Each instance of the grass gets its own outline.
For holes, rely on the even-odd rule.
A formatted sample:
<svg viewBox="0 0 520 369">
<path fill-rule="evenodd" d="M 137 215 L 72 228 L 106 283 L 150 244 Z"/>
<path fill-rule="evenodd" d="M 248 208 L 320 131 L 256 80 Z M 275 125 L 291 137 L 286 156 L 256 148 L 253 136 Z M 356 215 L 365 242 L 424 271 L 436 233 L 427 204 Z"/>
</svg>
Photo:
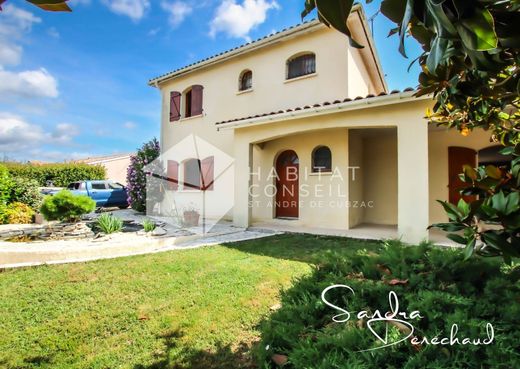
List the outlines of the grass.
<svg viewBox="0 0 520 369">
<path fill-rule="evenodd" d="M 295 235 L 284 235 L 220 246 L 76 264 L 59 265 L 4 271 L 0 274 L 0 368 L 129 368 L 133 369 L 174 368 L 252 368 L 250 349 L 259 338 L 258 323 L 270 313 L 270 307 L 278 303 L 280 290 L 291 286 L 293 279 L 310 274 L 312 264 L 319 263 L 331 250 L 347 255 L 361 248 L 377 249 L 377 243 L 336 238 Z"/>
</svg>

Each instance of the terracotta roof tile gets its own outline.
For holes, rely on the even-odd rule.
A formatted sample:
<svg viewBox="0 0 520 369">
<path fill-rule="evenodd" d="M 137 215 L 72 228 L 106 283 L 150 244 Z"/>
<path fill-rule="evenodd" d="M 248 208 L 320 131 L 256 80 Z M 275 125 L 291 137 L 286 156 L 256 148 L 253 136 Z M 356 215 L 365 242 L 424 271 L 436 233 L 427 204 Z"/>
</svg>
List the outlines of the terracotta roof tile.
<svg viewBox="0 0 520 369">
<path fill-rule="evenodd" d="M 316 21 L 316 17 L 307 21 L 302 22 L 298 24 L 285 28 L 281 30 L 259 38 L 253 41 L 245 43 L 233 48 L 227 50 L 199 60 L 197 61 L 176 69 L 163 74 L 149 80 L 149 84 L 154 83 L 152 82 L 169 76 L 190 68 L 197 65 L 224 55 L 256 43 L 266 39 L 280 34 L 290 30 Z"/>
<path fill-rule="evenodd" d="M 409 92 L 417 90 L 409 86 L 402 91 L 398 90 L 393 90 L 389 93 L 383 92 L 379 93 L 378 95 L 370 94 L 364 97 L 358 96 L 354 99 L 346 98 L 342 100 L 338 99 L 334 100 L 332 103 L 327 101 L 320 104 L 318 103 L 312 105 L 305 105 L 302 107 L 289 108 L 284 110 L 280 110 L 276 112 L 265 113 L 252 116 L 245 117 L 232 119 L 219 122 L 214 124 L 219 125 L 233 122 L 245 120 L 253 118 L 257 118 L 274 115 L 310 109 L 315 106 L 315 108 L 340 104 L 353 101 L 366 100 L 382 96 L 396 94 L 403 92 Z"/>
</svg>

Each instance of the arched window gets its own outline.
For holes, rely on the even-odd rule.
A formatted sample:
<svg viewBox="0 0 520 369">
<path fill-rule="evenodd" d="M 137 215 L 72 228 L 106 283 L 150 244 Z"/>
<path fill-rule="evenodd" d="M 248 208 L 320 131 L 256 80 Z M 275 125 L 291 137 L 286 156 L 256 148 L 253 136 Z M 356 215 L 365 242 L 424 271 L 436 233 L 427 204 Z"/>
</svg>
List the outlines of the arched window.
<svg viewBox="0 0 520 369">
<path fill-rule="evenodd" d="M 199 159 L 189 159 L 184 162 L 184 171 L 183 190 L 200 190 L 201 186 L 201 165 Z"/>
<path fill-rule="evenodd" d="M 315 53 L 305 53 L 307 54 L 300 55 L 290 58 L 287 62 L 287 79 L 295 78 L 306 75 L 316 73 L 316 68 Z"/>
<path fill-rule="evenodd" d="M 183 95 L 182 104 L 183 110 L 182 108 L 184 118 L 201 115 L 203 111 L 203 86 L 199 85 L 193 85 L 184 91 Z"/>
<path fill-rule="evenodd" d="M 252 88 L 252 79 L 253 75 L 251 70 L 245 70 L 240 74 L 239 83 L 239 91 L 244 91 L 248 90 Z"/>
<path fill-rule="evenodd" d="M 312 172 L 332 172 L 332 167 L 331 150 L 326 146 L 319 146 L 313 150 L 312 157 Z"/>
</svg>

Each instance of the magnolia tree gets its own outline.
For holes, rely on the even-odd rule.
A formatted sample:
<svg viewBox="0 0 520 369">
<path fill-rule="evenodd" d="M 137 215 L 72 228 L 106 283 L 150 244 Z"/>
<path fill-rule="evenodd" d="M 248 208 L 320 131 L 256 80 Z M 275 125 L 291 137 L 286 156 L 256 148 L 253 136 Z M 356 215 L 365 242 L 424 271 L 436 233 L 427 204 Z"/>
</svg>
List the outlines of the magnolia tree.
<svg viewBox="0 0 520 369">
<path fill-rule="evenodd" d="M 131 162 L 127 172 L 127 183 L 128 201 L 132 208 L 137 211 L 142 212 L 146 212 L 147 192 L 147 178 L 149 173 L 145 172 L 145 167 L 159 157 L 160 153 L 160 146 L 158 140 L 154 138 L 150 141 L 146 143 L 139 149 L 135 155 L 131 156 Z"/>
<path fill-rule="evenodd" d="M 520 2 L 516 0 L 382 0 L 380 11 L 397 25 L 389 34 L 397 34 L 400 40 L 399 52 L 406 57 L 404 42 L 406 37 L 413 37 L 422 46 L 423 52 L 416 60 L 422 68 L 417 95 L 432 94 L 437 102 L 428 116 L 430 123 L 459 130 L 466 135 L 478 128 L 490 131 L 493 140 L 505 147 L 501 152 L 511 158 L 509 165 L 505 167 L 490 166 L 478 168 L 465 167 L 460 178 L 468 184 L 462 193 L 466 195 L 477 195 L 477 200 L 468 203 L 461 199 L 456 205 L 441 200 L 451 222 L 436 224 L 432 226 L 451 232 L 448 236 L 455 241 L 466 245 L 466 258 L 476 253 L 489 256 L 503 256 L 506 261 L 520 256 L 520 116 L 518 110 L 520 103 L 520 53 Z M 305 0 L 302 18 L 316 8 L 321 21 L 348 36 L 353 47 L 360 48 L 364 46 L 352 38 L 347 22 L 354 0 Z"/>
</svg>

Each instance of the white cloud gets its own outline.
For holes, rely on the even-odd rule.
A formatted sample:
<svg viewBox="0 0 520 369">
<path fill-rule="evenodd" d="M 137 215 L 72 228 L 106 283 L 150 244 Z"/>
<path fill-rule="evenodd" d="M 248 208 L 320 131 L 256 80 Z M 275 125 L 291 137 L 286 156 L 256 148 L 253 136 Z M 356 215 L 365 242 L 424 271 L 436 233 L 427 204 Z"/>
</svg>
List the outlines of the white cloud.
<svg viewBox="0 0 520 369">
<path fill-rule="evenodd" d="M 58 39 L 61 37 L 60 33 L 58 31 L 55 27 L 52 27 L 47 30 L 47 34 L 53 38 Z"/>
<path fill-rule="evenodd" d="M 2 12 L 2 21 L 0 24 L 0 35 L 17 38 L 21 36 L 22 34 L 31 30 L 33 24 L 41 22 L 41 19 L 30 12 L 10 4 L 7 4 Z"/>
<path fill-rule="evenodd" d="M 66 143 L 72 141 L 73 137 L 78 136 L 80 132 L 80 128 L 75 125 L 68 123 L 61 123 L 56 125 L 55 130 L 51 134 L 52 139 L 59 142 Z"/>
<path fill-rule="evenodd" d="M 79 129 L 74 125 L 66 123 L 58 124 L 50 131 L 46 131 L 42 126 L 29 123 L 19 116 L 6 113 L 0 113 L 0 152 L 7 153 L 24 153 L 29 149 L 38 150 L 38 146 L 46 144 L 70 144 L 74 136 L 79 135 Z"/>
<path fill-rule="evenodd" d="M 103 0 L 103 3 L 114 13 L 127 16 L 134 21 L 138 21 L 144 16 L 145 12 L 150 6 L 149 0 Z"/>
<path fill-rule="evenodd" d="M 17 65 L 20 63 L 22 52 L 22 47 L 10 43 L 5 41 L 3 42 L 0 37 L 0 67 L 3 65 L 7 66 L 8 65 Z"/>
<path fill-rule="evenodd" d="M 6 96 L 8 97 L 12 95 L 27 97 L 45 97 L 56 98 L 59 94 L 56 80 L 45 68 L 39 68 L 41 69 L 19 72 L 13 72 L 0 69 L 0 95 Z"/>
<path fill-rule="evenodd" d="M 24 157 L 18 157 L 18 159 L 23 158 L 23 159 L 43 161 L 56 162 L 75 160 L 98 156 L 99 154 L 88 152 L 65 152 L 57 150 L 50 150 L 34 149 L 25 153 Z"/>
<path fill-rule="evenodd" d="M 188 3 L 181 1 L 176 1 L 172 2 L 162 0 L 161 5 L 162 9 L 169 13 L 169 23 L 174 27 L 180 25 L 188 15 L 192 13 L 193 9 Z"/>
<path fill-rule="evenodd" d="M 34 24 L 41 22 L 41 19 L 35 16 L 31 13 L 25 10 L 18 8 L 15 5 L 7 4 L 1 14 L 0 29 L 0 66 L 17 65 L 20 63 L 23 50 L 21 46 L 15 44 L 15 42 L 21 39 L 25 34 L 29 32 Z"/>
<path fill-rule="evenodd" d="M 150 29 L 147 34 L 152 37 L 158 34 L 160 30 L 160 28 L 152 28 L 154 29 Z"/>
<path fill-rule="evenodd" d="M 236 0 L 224 0 L 217 9 L 214 18 L 210 24 L 210 36 L 213 37 L 219 32 L 223 32 L 232 37 L 243 38 L 248 39 L 249 32 L 255 27 L 263 23 L 266 19 L 267 12 L 271 9 L 279 9 L 278 3 L 274 0 L 270 2 L 265 0 L 244 0 L 241 4 L 237 4 Z"/>
<path fill-rule="evenodd" d="M 123 124 L 124 128 L 128 129 L 130 129 L 128 130 L 133 129 L 137 127 L 137 124 L 131 121 L 128 121 Z"/>
<path fill-rule="evenodd" d="M 73 9 L 74 7 L 74 6 L 79 4 L 84 5 L 90 5 L 91 1 L 92 0 L 69 0 L 69 4 Z"/>
</svg>

